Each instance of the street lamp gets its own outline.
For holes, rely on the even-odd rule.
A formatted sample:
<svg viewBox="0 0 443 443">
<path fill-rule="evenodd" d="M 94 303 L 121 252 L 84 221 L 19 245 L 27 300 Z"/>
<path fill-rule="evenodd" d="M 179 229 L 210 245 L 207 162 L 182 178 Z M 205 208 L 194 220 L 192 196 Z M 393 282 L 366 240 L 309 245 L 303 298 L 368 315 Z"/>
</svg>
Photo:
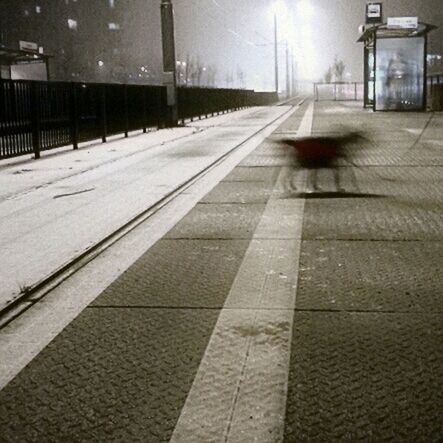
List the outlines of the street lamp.
<svg viewBox="0 0 443 443">
<path fill-rule="evenodd" d="M 275 90 L 278 95 L 279 86 L 279 82 L 278 61 L 278 42 L 277 15 L 278 14 L 274 13 L 274 59 L 275 79 Z"/>
<path fill-rule="evenodd" d="M 295 9 L 297 26 L 295 27 L 300 38 L 297 40 L 301 43 L 298 47 L 298 77 L 304 85 L 305 88 L 310 85 L 313 80 L 317 77 L 319 66 L 322 61 L 319 59 L 315 42 L 316 31 L 315 30 L 318 25 L 317 20 L 319 17 L 319 12 L 314 6 L 313 0 L 299 0 L 296 4 Z"/>
<path fill-rule="evenodd" d="M 282 0 L 276 0 L 273 4 L 271 9 L 273 14 L 274 22 L 274 58 L 275 80 L 275 89 L 278 94 L 279 88 L 279 77 L 278 54 L 278 17 L 286 17 L 288 14 L 287 8 L 285 2 Z M 288 36 L 286 35 L 285 43 L 286 47 L 286 95 L 288 99 L 290 94 L 289 69 L 289 55 Z M 288 28 L 288 23 L 283 23 L 284 27 Z M 288 30 L 289 29 L 285 29 L 285 34 L 288 34 Z"/>
<path fill-rule="evenodd" d="M 275 90 L 278 95 L 279 87 L 279 80 L 278 57 L 278 20 L 277 16 L 282 14 L 284 7 L 282 0 L 276 0 L 273 4 L 271 9 L 273 14 L 274 22 L 274 60 L 275 82 Z"/>
</svg>

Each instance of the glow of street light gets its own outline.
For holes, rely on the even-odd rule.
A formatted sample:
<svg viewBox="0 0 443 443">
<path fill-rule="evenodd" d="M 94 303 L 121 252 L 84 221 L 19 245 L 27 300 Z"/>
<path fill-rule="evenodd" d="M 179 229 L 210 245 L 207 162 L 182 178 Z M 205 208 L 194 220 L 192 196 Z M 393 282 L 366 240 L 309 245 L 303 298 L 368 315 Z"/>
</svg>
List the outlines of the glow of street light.
<svg viewBox="0 0 443 443">
<path fill-rule="evenodd" d="M 101 67 L 105 66 L 104 65 L 104 62 L 100 60 L 98 62 L 98 66 Z"/>
<path fill-rule="evenodd" d="M 284 16 L 284 15 L 286 12 L 286 6 L 283 0 L 275 0 L 271 7 L 271 13 L 273 16 L 277 16 L 279 17 Z"/>
<path fill-rule="evenodd" d="M 309 20 L 313 18 L 315 12 L 310 0 L 300 0 L 297 5 L 298 15 L 302 18 L 306 20 Z"/>
<path fill-rule="evenodd" d="M 316 34 L 315 32 L 316 26 L 315 20 L 317 13 L 313 5 L 310 0 L 299 0 L 296 4 L 296 20 L 297 24 L 296 29 L 296 46 L 297 62 L 299 77 L 301 81 L 310 82 L 314 80 L 318 77 L 319 57 L 314 43 Z"/>
</svg>

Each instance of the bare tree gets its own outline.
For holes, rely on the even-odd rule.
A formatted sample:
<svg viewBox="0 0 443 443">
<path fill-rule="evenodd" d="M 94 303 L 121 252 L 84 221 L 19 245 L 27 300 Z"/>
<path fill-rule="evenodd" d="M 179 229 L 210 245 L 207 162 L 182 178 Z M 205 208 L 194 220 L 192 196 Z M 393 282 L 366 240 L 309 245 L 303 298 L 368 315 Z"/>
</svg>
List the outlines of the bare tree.
<svg viewBox="0 0 443 443">
<path fill-rule="evenodd" d="M 332 67 L 330 66 L 327 70 L 324 75 L 324 82 L 327 83 L 331 83 L 333 75 Z"/>
<path fill-rule="evenodd" d="M 215 87 L 216 85 L 217 70 L 215 66 L 214 65 L 210 65 L 207 69 L 207 80 L 208 86 Z"/>
<path fill-rule="evenodd" d="M 195 65 L 196 72 L 196 76 L 197 86 L 201 86 L 201 82 L 203 73 L 204 72 L 204 68 L 200 61 L 199 57 L 197 57 Z"/>
<path fill-rule="evenodd" d="M 341 82 L 343 80 L 346 67 L 344 62 L 336 56 L 332 67 L 335 78 L 335 81 Z"/>
<path fill-rule="evenodd" d="M 227 87 L 231 86 L 234 81 L 234 76 L 232 71 L 227 71 L 225 75 L 225 79 L 226 85 Z"/>
<path fill-rule="evenodd" d="M 190 70 L 191 58 L 189 54 L 189 52 L 186 56 L 185 76 L 185 85 L 187 86 L 189 85 L 190 77 Z"/>
<path fill-rule="evenodd" d="M 237 77 L 238 85 L 240 88 L 244 88 L 244 80 L 245 78 L 244 73 L 240 66 L 237 66 Z"/>
</svg>

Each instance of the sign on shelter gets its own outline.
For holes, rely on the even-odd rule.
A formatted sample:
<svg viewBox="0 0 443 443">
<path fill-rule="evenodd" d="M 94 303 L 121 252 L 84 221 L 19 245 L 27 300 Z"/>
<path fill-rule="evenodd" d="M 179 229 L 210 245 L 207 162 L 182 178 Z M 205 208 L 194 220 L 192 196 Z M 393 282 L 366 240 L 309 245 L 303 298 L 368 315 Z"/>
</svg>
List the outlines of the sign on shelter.
<svg viewBox="0 0 443 443">
<path fill-rule="evenodd" d="M 19 42 L 19 46 L 20 50 L 24 51 L 35 52 L 37 53 L 38 51 L 38 44 L 34 42 L 24 41 L 20 40 Z"/>
<path fill-rule="evenodd" d="M 387 25 L 388 29 L 417 29 L 418 27 L 418 17 L 388 17 L 387 21 Z"/>
<path fill-rule="evenodd" d="M 366 6 L 366 24 L 375 24 L 382 23 L 382 3 L 368 3 Z"/>
</svg>

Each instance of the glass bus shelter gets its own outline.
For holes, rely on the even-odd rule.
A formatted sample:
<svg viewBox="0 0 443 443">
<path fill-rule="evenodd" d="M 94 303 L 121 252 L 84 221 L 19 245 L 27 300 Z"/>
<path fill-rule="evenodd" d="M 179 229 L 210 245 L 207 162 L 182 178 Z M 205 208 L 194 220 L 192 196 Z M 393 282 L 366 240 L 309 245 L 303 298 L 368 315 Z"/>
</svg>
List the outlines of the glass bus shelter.
<svg viewBox="0 0 443 443">
<path fill-rule="evenodd" d="M 358 41 L 364 43 L 364 107 L 373 107 L 373 111 L 421 111 L 426 109 L 426 69 L 427 35 L 435 26 L 419 22 L 417 28 L 390 28 L 385 24 L 368 27 L 360 37 Z"/>
<path fill-rule="evenodd" d="M 0 47 L 0 79 L 21 80 L 36 80 L 49 81 L 49 60 L 51 56 L 29 51 L 19 50 Z"/>
</svg>

